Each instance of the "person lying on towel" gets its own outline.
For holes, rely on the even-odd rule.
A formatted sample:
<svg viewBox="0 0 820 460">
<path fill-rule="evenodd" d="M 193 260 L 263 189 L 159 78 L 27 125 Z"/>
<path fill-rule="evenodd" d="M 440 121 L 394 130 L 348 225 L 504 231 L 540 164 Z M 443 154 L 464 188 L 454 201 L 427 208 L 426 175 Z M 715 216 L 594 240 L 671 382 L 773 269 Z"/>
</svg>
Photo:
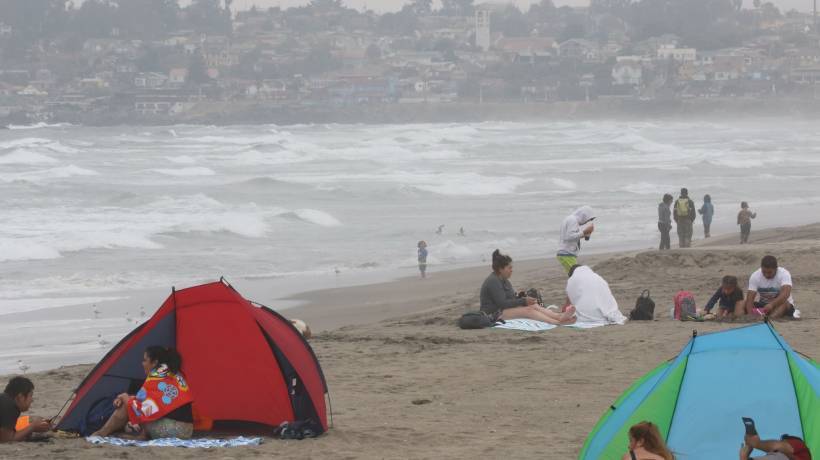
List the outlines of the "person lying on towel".
<svg viewBox="0 0 820 460">
<path fill-rule="evenodd" d="M 103 427 L 92 436 L 106 436 L 125 430 L 136 435 L 139 439 L 150 439 L 171 438 L 190 439 L 193 433 L 193 414 L 192 407 L 193 397 L 186 381 L 180 371 L 182 358 L 175 349 L 153 346 L 145 350 L 142 363 L 147 377 L 136 395 L 120 394 L 113 402 L 115 411 Z"/>
<path fill-rule="evenodd" d="M 575 312 L 578 322 L 589 323 L 617 324 L 622 325 L 628 320 L 620 311 L 617 303 L 606 281 L 589 267 L 582 265 L 575 265 L 570 270 L 566 290 L 570 305 L 575 306 Z"/>
</svg>

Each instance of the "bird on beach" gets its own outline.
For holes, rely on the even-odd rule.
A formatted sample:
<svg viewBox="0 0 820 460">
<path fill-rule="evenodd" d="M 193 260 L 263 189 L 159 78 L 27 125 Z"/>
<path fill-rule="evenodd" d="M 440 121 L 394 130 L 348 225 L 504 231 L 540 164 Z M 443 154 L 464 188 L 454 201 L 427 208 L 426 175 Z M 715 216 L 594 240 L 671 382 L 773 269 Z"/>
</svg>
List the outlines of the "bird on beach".
<svg viewBox="0 0 820 460">
<path fill-rule="evenodd" d="M 146 314 L 146 313 L 143 307 L 140 307 L 140 318 L 144 318 Z"/>
<path fill-rule="evenodd" d="M 19 370 L 20 368 L 21 373 L 25 374 L 28 369 L 29 371 L 30 367 L 21 360 L 19 360 L 17 362 Z"/>
<path fill-rule="evenodd" d="M 93 303 L 92 310 L 95 319 L 98 319 L 99 317 L 100 312 L 95 303 L 94 305 Z"/>
<path fill-rule="evenodd" d="M 337 276 L 341 273 L 341 271 L 338 267 L 334 267 L 334 271 Z"/>
<path fill-rule="evenodd" d="M 129 312 L 126 312 L 125 318 L 127 323 L 131 323 L 132 321 L 132 319 Z"/>
<path fill-rule="evenodd" d="M 101 333 L 98 333 L 97 336 L 99 345 L 103 347 L 104 347 L 110 343 L 103 338 Z"/>
</svg>

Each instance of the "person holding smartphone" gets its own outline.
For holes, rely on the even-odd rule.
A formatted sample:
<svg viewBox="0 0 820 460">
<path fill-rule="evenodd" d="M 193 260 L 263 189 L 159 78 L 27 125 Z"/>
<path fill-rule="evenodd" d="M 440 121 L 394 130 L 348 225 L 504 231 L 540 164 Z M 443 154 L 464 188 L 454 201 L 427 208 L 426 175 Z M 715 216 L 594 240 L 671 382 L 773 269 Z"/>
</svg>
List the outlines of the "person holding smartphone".
<svg viewBox="0 0 820 460">
<path fill-rule="evenodd" d="M 740 460 L 749 460 L 754 449 L 758 449 L 768 454 L 760 457 L 754 457 L 754 459 L 785 460 L 811 460 L 812 458 L 810 451 L 802 439 L 785 434 L 778 440 L 761 440 L 756 430 L 753 420 L 744 416 L 742 419 L 746 429 L 746 433 L 744 437 L 744 443 L 741 447 L 739 455 Z"/>
</svg>

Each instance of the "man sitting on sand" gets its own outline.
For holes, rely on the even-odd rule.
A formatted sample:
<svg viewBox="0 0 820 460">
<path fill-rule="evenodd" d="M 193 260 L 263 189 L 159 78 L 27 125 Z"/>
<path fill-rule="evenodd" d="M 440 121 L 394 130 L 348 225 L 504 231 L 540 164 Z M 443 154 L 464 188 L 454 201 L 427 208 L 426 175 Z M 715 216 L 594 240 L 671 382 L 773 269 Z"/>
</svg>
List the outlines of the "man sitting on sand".
<svg viewBox="0 0 820 460">
<path fill-rule="evenodd" d="M 789 317 L 794 317 L 795 309 L 792 294 L 792 281 L 790 273 L 784 267 L 779 267 L 777 259 L 773 256 L 767 255 L 761 260 L 761 268 L 752 274 L 749 281 L 745 309 L 746 314 L 753 314 L 772 318 Z"/>
<path fill-rule="evenodd" d="M 607 282 L 589 267 L 582 265 L 576 265 L 571 268 L 566 288 L 569 303 L 575 307 L 577 320 L 586 323 L 613 324 L 624 325 L 627 319 L 621 312 Z"/>
<path fill-rule="evenodd" d="M 45 432 L 51 429 L 49 422 L 39 417 L 32 417 L 29 424 L 20 431 L 16 431 L 17 420 L 21 413 L 28 411 L 33 401 L 34 387 L 33 383 L 27 378 L 18 376 L 11 379 L 0 396 L 0 443 L 26 440 L 35 432 Z"/>
</svg>

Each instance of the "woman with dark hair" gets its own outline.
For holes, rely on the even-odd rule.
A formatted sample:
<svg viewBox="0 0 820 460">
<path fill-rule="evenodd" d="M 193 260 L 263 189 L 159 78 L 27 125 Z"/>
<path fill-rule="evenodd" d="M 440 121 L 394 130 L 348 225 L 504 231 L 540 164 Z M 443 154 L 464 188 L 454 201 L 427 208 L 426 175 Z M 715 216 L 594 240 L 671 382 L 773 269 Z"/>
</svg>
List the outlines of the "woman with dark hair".
<svg viewBox="0 0 820 460">
<path fill-rule="evenodd" d="M 115 411 L 103 427 L 92 435 L 96 436 L 107 436 L 125 429 L 143 439 L 177 438 L 188 439 L 193 433 L 192 395 L 186 381 L 180 371 L 182 363 L 181 357 L 175 349 L 156 346 L 146 348 L 143 356 L 142 365 L 147 377 L 142 386 L 134 397 L 124 393 L 117 396 L 113 403 Z"/>
<path fill-rule="evenodd" d="M 519 318 L 531 319 L 546 322 L 552 324 L 570 324 L 575 322 L 575 307 L 569 307 L 565 312 L 561 313 L 549 310 L 537 304 L 536 299 L 529 297 L 517 297 L 509 279 L 512 274 L 512 259 L 507 255 L 501 254 L 497 248 L 492 255 L 492 272 L 483 283 L 480 293 L 480 307 L 482 311 L 491 315 L 495 315 L 504 320 Z"/>
<path fill-rule="evenodd" d="M 629 452 L 623 455 L 622 460 L 675 460 L 675 456 L 666 445 L 656 425 L 650 422 L 644 421 L 632 426 L 629 430 Z"/>
</svg>

